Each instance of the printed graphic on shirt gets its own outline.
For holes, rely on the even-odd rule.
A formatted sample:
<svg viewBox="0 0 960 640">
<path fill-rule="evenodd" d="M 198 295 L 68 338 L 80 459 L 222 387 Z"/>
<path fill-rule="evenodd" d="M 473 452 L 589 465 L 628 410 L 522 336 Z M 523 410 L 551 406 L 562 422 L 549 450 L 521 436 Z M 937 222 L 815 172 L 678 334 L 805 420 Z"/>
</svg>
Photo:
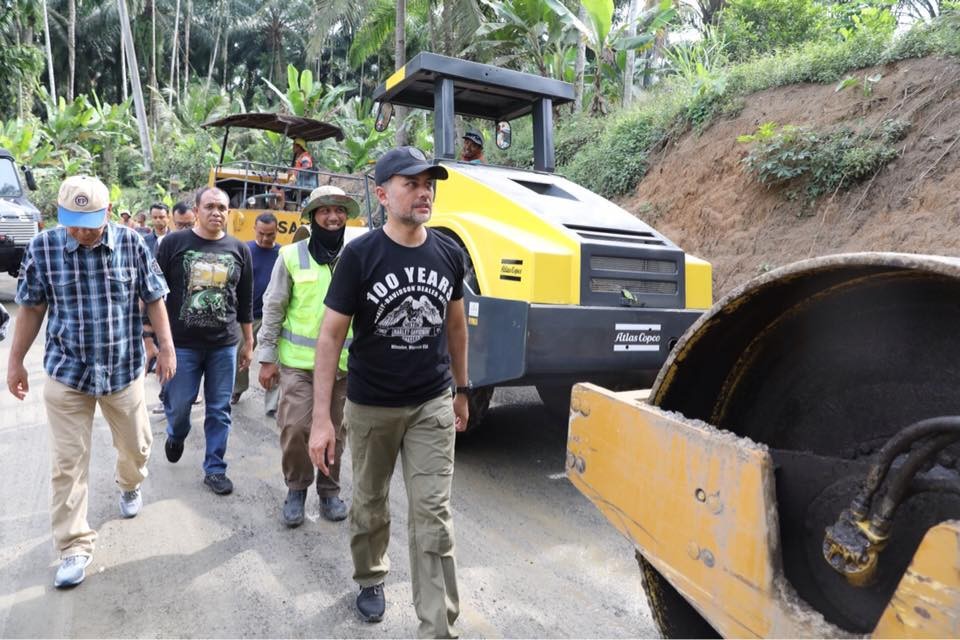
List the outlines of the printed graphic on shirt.
<svg viewBox="0 0 960 640">
<path fill-rule="evenodd" d="M 184 273 L 187 280 L 183 303 L 180 312 L 180 318 L 187 327 L 218 327 L 227 322 L 227 313 L 230 307 L 227 297 L 229 293 L 229 286 L 233 276 L 239 268 L 234 258 L 229 254 L 203 252 L 190 250 L 184 253 Z"/>
<path fill-rule="evenodd" d="M 446 306 L 453 294 L 453 285 L 446 277 L 442 277 L 433 269 L 411 266 L 402 268 L 399 272 L 390 272 L 382 279 L 374 283 L 366 293 L 366 300 L 378 305 L 374 320 L 376 335 L 391 339 L 390 349 L 398 350 L 412 350 L 427 349 L 429 345 L 420 343 L 426 339 L 439 337 L 442 332 Z"/>
</svg>

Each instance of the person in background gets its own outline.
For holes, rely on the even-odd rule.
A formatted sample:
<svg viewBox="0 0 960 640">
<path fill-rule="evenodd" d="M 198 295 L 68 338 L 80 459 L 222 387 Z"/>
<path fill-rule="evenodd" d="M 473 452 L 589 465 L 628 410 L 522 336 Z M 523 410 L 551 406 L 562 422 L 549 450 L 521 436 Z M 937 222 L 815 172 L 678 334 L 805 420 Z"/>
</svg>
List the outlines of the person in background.
<svg viewBox="0 0 960 640">
<path fill-rule="evenodd" d="M 262 323 L 258 337 L 259 342 L 260 382 L 264 389 L 281 389 L 278 417 L 282 455 L 282 470 L 288 493 L 282 509 L 282 522 L 291 529 L 303 523 L 307 492 L 315 478 L 321 514 L 328 521 L 341 521 L 347 517 L 347 508 L 340 496 L 340 463 L 344 447 L 343 411 L 346 389 L 346 350 L 341 351 L 331 408 L 336 440 L 334 461 L 327 473 L 316 472 L 308 451 L 313 408 L 313 376 L 316 340 L 324 312 L 323 300 L 344 243 L 347 217 L 359 215 L 359 204 L 336 186 L 323 186 L 314 190 L 302 214 L 312 232 L 308 238 L 282 248 L 264 297 Z"/>
<path fill-rule="evenodd" d="M 144 398 L 144 332 L 138 300 L 143 302 L 159 343 L 158 376 L 164 382 L 176 374 L 176 358 L 163 299 L 168 289 L 157 264 L 141 236 L 132 230 L 109 221 L 110 206 L 107 187 L 96 177 L 74 176 L 62 181 L 58 196 L 58 226 L 34 237 L 25 255 L 15 301 L 21 306 L 8 360 L 7 387 L 21 401 L 30 390 L 30 379 L 23 362 L 47 316 L 44 366 L 48 377 L 43 389 L 52 449 L 51 514 L 53 537 L 62 559 L 53 583 L 58 589 L 80 585 L 90 564 L 97 535 L 87 522 L 89 469 L 94 413 L 98 405 L 109 427 L 117 456 L 115 480 L 119 486 L 119 512 L 126 519 L 138 515 L 143 503 L 141 485 L 145 478 L 153 438 Z"/>
<path fill-rule="evenodd" d="M 253 293 L 253 331 L 254 338 L 253 349 L 257 347 L 257 335 L 262 322 L 264 293 L 268 286 L 280 249 L 276 242 L 279 222 L 273 213 L 263 213 L 258 216 L 255 222 L 255 240 L 247 242 L 252 258 L 254 288 Z M 243 394 L 249 387 L 249 367 L 237 370 L 231 401 L 231 404 L 237 404 Z M 264 399 L 266 416 L 273 417 L 277 411 L 279 389 L 268 389 Z M 238 348 L 242 351 L 247 345 L 241 340 Z"/>
<path fill-rule="evenodd" d="M 463 145 L 461 159 L 462 161 L 477 164 L 485 164 L 486 162 L 483 151 L 484 143 L 482 135 L 476 130 L 471 129 L 466 132 L 463 137 Z"/>
<path fill-rule="evenodd" d="M 146 219 L 147 217 L 145 213 L 142 212 L 135 215 L 135 223 L 134 227 L 136 231 L 137 231 L 143 235 L 149 234 L 151 230 L 146 224 Z"/>
<path fill-rule="evenodd" d="M 205 484 L 217 495 L 232 493 L 233 484 L 226 474 L 225 454 L 232 421 L 230 402 L 238 356 L 237 345 L 242 337 L 247 346 L 238 354 L 241 368 L 248 366 L 252 357 L 252 308 L 253 286 L 252 260 L 247 245 L 225 233 L 229 202 L 227 194 L 214 186 L 198 190 L 196 204 L 197 223 L 192 229 L 175 232 L 164 240 L 158 252 L 157 262 L 171 288 L 166 300 L 179 367 L 177 374 L 166 384 L 164 405 L 168 424 L 165 453 L 169 463 L 179 462 L 184 450 L 184 442 L 191 429 L 190 412 L 202 378 L 204 383 L 205 415 L 204 430 L 206 445 L 203 466 Z"/>
<path fill-rule="evenodd" d="M 306 141 L 302 138 L 296 138 L 293 145 L 294 159 L 293 166 L 296 170 L 296 186 L 302 189 L 312 189 L 317 187 L 318 179 L 315 169 L 314 161 L 306 146 Z"/>
<path fill-rule="evenodd" d="M 150 214 L 151 222 L 153 227 L 152 231 L 144 236 L 145 239 L 154 256 L 156 256 L 160 245 L 169 232 L 168 223 L 168 213 L 169 209 L 166 204 L 160 203 L 154 203 L 150 208 Z"/>
<path fill-rule="evenodd" d="M 196 221 L 196 214 L 192 203 L 185 201 L 179 201 L 174 206 L 172 210 L 172 218 L 174 230 L 184 230 L 193 228 Z"/>
<path fill-rule="evenodd" d="M 124 211 L 120 213 L 121 225 L 130 228 L 136 228 L 129 211 Z"/>
</svg>

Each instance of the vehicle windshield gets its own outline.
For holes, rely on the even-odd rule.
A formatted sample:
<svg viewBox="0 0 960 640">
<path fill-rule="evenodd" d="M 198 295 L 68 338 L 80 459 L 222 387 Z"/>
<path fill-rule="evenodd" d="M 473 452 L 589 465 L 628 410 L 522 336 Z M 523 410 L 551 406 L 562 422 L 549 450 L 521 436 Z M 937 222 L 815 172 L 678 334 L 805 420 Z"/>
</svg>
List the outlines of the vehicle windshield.
<svg viewBox="0 0 960 640">
<path fill-rule="evenodd" d="M 15 197 L 21 195 L 21 189 L 19 179 L 13 162 L 8 158 L 0 158 L 0 197 Z"/>
</svg>

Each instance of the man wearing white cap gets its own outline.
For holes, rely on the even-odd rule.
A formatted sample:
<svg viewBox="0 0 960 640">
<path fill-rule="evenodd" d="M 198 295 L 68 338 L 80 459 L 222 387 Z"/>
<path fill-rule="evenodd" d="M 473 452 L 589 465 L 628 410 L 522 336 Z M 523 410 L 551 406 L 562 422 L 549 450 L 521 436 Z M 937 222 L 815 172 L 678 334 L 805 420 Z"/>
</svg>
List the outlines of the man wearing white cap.
<svg viewBox="0 0 960 640">
<path fill-rule="evenodd" d="M 279 385 L 281 390 L 278 417 L 282 452 L 282 469 L 288 492 L 282 511 L 282 522 L 291 529 L 303 523 L 306 495 L 315 478 L 322 516 L 329 521 L 341 521 L 347 517 L 347 507 L 340 497 L 340 462 L 344 447 L 342 415 L 346 391 L 347 350 L 342 350 L 333 390 L 331 413 L 336 429 L 335 458 L 327 473 L 316 471 L 308 453 L 313 405 L 313 376 L 316 340 L 324 312 L 323 301 L 344 244 L 346 219 L 359 215 L 359 204 L 336 186 L 321 186 L 313 191 L 301 215 L 309 221 L 310 237 L 282 248 L 272 271 L 269 284 L 263 298 L 262 324 L 258 336 L 261 385 L 270 390 Z"/>
<path fill-rule="evenodd" d="M 15 301 L 21 305 L 8 363 L 7 384 L 11 393 L 21 401 L 30 389 L 24 358 L 48 313 L 44 365 L 48 376 L 43 392 L 51 435 L 52 490 L 51 513 L 53 536 L 62 560 L 54 581 L 55 588 L 73 587 L 82 582 L 91 559 L 97 533 L 87 523 L 88 478 L 93 415 L 98 404 L 111 430 L 117 454 L 116 481 L 120 488 L 119 511 L 124 518 L 135 517 L 142 506 L 141 483 L 146 478 L 152 435 L 143 393 L 144 349 L 139 301 L 143 302 L 159 342 L 157 373 L 162 384 L 172 377 L 176 369 L 176 359 L 163 297 L 169 289 L 142 236 L 134 230 L 108 221 L 111 207 L 107 187 L 95 177 L 76 176 L 65 179 L 59 190 L 58 226 L 34 237 L 25 255 Z"/>
</svg>

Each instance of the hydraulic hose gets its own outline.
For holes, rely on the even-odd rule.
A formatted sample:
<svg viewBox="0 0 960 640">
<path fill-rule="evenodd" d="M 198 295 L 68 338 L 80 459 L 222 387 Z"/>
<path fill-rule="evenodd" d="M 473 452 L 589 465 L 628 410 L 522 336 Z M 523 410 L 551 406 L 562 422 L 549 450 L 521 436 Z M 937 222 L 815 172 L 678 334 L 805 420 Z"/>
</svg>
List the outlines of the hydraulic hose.
<svg viewBox="0 0 960 640">
<path fill-rule="evenodd" d="M 885 478 L 895 458 L 908 449 L 918 440 L 933 435 L 945 432 L 950 432 L 960 435 L 960 416 L 940 416 L 919 421 L 908 426 L 895 435 L 882 447 L 877 456 L 877 460 L 871 468 L 864 482 L 863 486 L 851 503 L 851 509 L 854 516 L 858 519 L 864 519 L 870 511 L 873 497 Z"/>
<path fill-rule="evenodd" d="M 897 470 L 895 474 L 888 484 L 879 506 L 871 520 L 871 524 L 879 531 L 887 532 L 895 511 L 906 495 L 916 474 L 929 459 L 944 449 L 960 439 L 960 433 L 947 433 L 931 439 L 909 454 L 907 460 Z"/>
</svg>

